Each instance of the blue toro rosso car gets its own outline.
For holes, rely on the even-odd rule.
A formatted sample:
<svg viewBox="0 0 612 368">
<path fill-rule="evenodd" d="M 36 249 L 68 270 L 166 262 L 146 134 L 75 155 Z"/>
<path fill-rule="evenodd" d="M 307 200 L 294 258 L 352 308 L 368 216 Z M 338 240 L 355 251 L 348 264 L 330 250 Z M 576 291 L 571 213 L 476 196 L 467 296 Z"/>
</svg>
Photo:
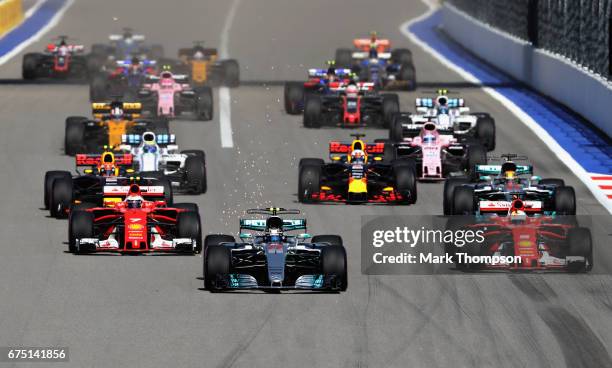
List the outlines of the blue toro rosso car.
<svg viewBox="0 0 612 368">
<path fill-rule="evenodd" d="M 308 70 L 308 80 L 305 82 L 286 82 L 284 88 L 284 103 L 286 112 L 293 115 L 300 114 L 304 111 L 305 99 L 307 94 L 316 94 L 323 95 L 333 93 L 335 89 L 348 83 L 353 76 L 352 70 L 348 68 L 334 68 L 333 62 L 329 62 L 331 66 L 327 69 L 312 68 Z"/>
<path fill-rule="evenodd" d="M 562 179 L 552 178 L 543 179 L 538 176 L 533 176 L 533 165 L 518 165 L 515 161 L 528 159 L 514 154 L 504 154 L 500 158 L 490 157 L 489 160 L 502 162 L 498 164 L 475 165 L 472 178 L 459 177 L 449 178 L 445 183 L 443 198 L 444 215 L 473 215 L 490 214 L 507 215 L 512 206 L 518 199 L 522 206 L 521 210 L 528 215 L 540 214 L 545 215 L 576 215 L 576 201 L 574 188 L 566 185 Z"/>
<path fill-rule="evenodd" d="M 312 237 L 306 233 L 306 219 L 283 219 L 278 215 L 299 214 L 300 210 L 287 210 L 282 208 L 248 209 L 247 214 L 267 215 L 265 219 L 257 218 L 240 219 L 240 241 L 236 241 L 233 236 L 219 234 L 209 235 L 205 238 L 203 271 L 205 287 L 212 292 L 245 289 L 260 289 L 266 291 L 294 290 L 333 291 L 345 291 L 347 287 L 347 270 L 346 253 L 340 235 L 320 235 Z M 296 235 L 287 235 L 293 231 L 305 231 Z"/>
</svg>

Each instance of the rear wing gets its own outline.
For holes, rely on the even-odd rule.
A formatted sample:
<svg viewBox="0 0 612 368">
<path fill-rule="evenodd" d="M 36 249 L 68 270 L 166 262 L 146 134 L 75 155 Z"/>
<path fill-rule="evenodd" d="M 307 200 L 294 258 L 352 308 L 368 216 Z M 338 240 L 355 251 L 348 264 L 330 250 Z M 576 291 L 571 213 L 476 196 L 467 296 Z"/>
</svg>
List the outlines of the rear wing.
<svg viewBox="0 0 612 368">
<path fill-rule="evenodd" d="M 348 155 L 350 155 L 352 148 L 352 142 L 348 143 L 335 141 L 331 141 L 329 144 L 329 156 L 332 161 L 346 161 Z M 385 142 L 378 142 L 371 144 L 365 144 L 365 151 L 370 158 L 374 161 L 379 161 L 384 158 L 384 154 Z"/>
<path fill-rule="evenodd" d="M 358 87 L 358 91 L 364 92 L 371 91 L 373 90 L 375 85 L 374 82 L 359 82 L 354 84 Z M 346 90 L 346 89 L 349 84 L 345 83 L 341 83 L 337 82 L 338 83 L 330 83 L 329 87 L 331 91 L 341 92 Z"/>
<path fill-rule="evenodd" d="M 370 57 L 370 53 L 365 51 L 359 51 L 357 52 L 353 52 L 352 54 L 352 58 L 355 59 L 367 59 Z M 391 53 L 387 52 L 379 52 L 381 53 L 377 53 L 377 58 L 380 59 L 387 60 L 391 59 Z"/>
<path fill-rule="evenodd" d="M 188 58 L 188 59 L 192 58 L 195 53 L 195 52 L 199 51 L 205 56 L 203 57 L 208 57 L 217 56 L 218 52 L 216 48 L 204 48 L 200 47 L 198 48 L 183 48 L 179 49 L 178 53 L 178 57 L 181 58 Z"/>
<path fill-rule="evenodd" d="M 96 166 L 101 163 L 102 156 L 107 153 L 101 154 L 77 154 L 75 158 L 76 166 L 79 167 L 91 167 Z M 118 154 L 112 153 L 114 156 L 114 164 L 117 166 L 133 166 L 133 155 L 128 153 L 124 154 Z"/>
<path fill-rule="evenodd" d="M 372 44 L 371 39 L 365 38 L 360 39 L 353 39 L 353 45 L 357 48 L 363 51 L 368 52 Z M 389 49 L 391 45 L 390 39 L 376 39 L 376 48 L 378 53 L 381 53 Z"/>
<path fill-rule="evenodd" d="M 308 70 L 308 76 L 311 78 L 323 78 L 327 77 L 327 69 L 312 68 Z M 343 77 L 348 77 L 352 74 L 352 70 L 348 68 L 336 68 L 335 71 L 335 75 L 342 78 Z"/>
<path fill-rule="evenodd" d="M 416 108 L 433 108 L 436 103 L 436 98 L 416 98 L 415 103 Z M 456 108 L 465 107 L 464 99 L 460 98 L 447 98 L 447 106 L 450 108 Z"/>
<path fill-rule="evenodd" d="M 116 105 L 120 105 L 125 115 L 133 119 L 140 117 L 142 110 L 142 104 L 138 102 L 127 102 L 119 103 L 115 102 L 111 103 L 105 102 L 93 102 L 92 105 L 92 113 L 95 119 L 103 119 L 105 115 L 110 114 L 111 109 Z"/>
<path fill-rule="evenodd" d="M 155 199 L 164 199 L 164 186 L 160 185 L 146 185 L 144 186 L 140 186 L 140 191 L 142 196 L 148 200 Z M 103 193 L 104 197 L 125 197 L 129 194 L 130 185 L 105 185 L 103 188 Z"/>
<path fill-rule="evenodd" d="M 123 39 L 125 37 L 121 34 L 113 34 L 109 35 L 109 40 L 112 41 L 119 41 Z M 139 42 L 141 42 L 145 40 L 145 36 L 144 35 L 136 34 L 135 35 L 131 35 L 132 40 Z"/>
<path fill-rule="evenodd" d="M 501 174 L 502 165 L 476 165 L 475 169 L 477 173 L 485 175 L 497 175 Z M 533 165 L 517 165 L 516 175 L 529 175 L 533 174 Z"/>
<path fill-rule="evenodd" d="M 174 134 L 156 134 L 155 137 L 156 144 L 160 146 L 164 146 L 174 144 L 176 144 L 176 138 Z M 123 134 L 122 137 L 122 144 L 135 145 L 139 145 L 142 141 L 142 134 Z"/>
<path fill-rule="evenodd" d="M 266 231 L 266 219 L 240 219 L 240 231 L 244 230 L 261 231 Z M 307 228 L 306 223 L 306 219 L 283 219 L 283 231 L 287 231 L 306 230 Z"/>
<path fill-rule="evenodd" d="M 116 63 L 117 67 L 121 67 L 124 68 L 129 67 L 132 63 L 132 61 L 128 59 L 129 60 L 117 60 Z M 154 60 L 150 60 L 146 59 L 148 60 L 141 60 L 140 63 L 145 67 L 151 67 L 156 65 L 158 63 Z"/>
</svg>

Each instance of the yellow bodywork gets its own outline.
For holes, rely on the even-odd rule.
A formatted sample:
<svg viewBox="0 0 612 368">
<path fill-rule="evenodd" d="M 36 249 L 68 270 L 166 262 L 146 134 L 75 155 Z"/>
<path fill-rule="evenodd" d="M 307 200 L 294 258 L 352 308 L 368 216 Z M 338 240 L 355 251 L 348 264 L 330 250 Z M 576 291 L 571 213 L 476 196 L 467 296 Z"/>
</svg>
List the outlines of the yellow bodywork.
<svg viewBox="0 0 612 368">
<path fill-rule="evenodd" d="M 367 182 L 366 178 L 356 179 L 351 179 L 353 178 L 349 179 L 349 185 L 348 192 L 351 193 L 367 193 Z"/>
<path fill-rule="evenodd" d="M 108 135 L 108 139 L 106 145 L 114 147 L 118 149 L 122 142 L 122 135 L 127 134 L 129 129 L 130 129 L 136 124 L 133 120 L 139 118 L 142 108 L 142 104 L 137 102 L 123 102 L 122 107 L 124 114 L 128 115 L 130 119 L 124 119 L 118 120 L 112 119 L 108 119 L 108 113 L 110 113 L 111 108 L 111 104 L 106 102 L 94 102 L 92 105 L 93 118 L 97 120 L 99 125 L 107 127 Z"/>
<path fill-rule="evenodd" d="M 191 78 L 194 83 L 199 84 L 203 84 L 207 81 L 208 73 L 208 68 L 209 60 L 191 60 Z"/>
</svg>

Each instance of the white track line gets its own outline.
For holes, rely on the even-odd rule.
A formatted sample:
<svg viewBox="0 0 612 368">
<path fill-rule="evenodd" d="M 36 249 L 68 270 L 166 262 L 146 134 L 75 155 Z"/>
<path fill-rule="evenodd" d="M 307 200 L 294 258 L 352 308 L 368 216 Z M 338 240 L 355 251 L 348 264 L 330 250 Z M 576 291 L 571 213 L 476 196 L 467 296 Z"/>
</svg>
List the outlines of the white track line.
<svg viewBox="0 0 612 368">
<path fill-rule="evenodd" d="M 0 58 L 0 65 L 2 65 L 33 43 L 37 41 L 45 34 L 57 25 L 69 7 L 73 4 L 74 0 L 67 0 L 64 4 L 56 13 L 46 25 L 39 30 L 32 36 L 23 42 L 18 45 L 6 54 Z M 26 12 L 26 17 L 30 16 L 42 5 L 42 1 L 39 1 L 31 8 Z"/>
<path fill-rule="evenodd" d="M 230 89 L 227 87 L 219 87 L 219 103 L 221 146 L 224 148 L 233 148 L 233 136 L 231 122 L 231 98 Z M 228 51 L 229 35 L 230 31 L 240 0 L 233 0 L 221 33 L 219 53 L 221 59 L 225 59 L 228 58 Z"/>
<path fill-rule="evenodd" d="M 560 146 L 558 142 L 529 115 L 510 100 L 492 88 L 488 87 L 482 87 L 481 89 L 502 104 L 520 120 L 524 124 L 537 135 L 556 156 L 562 162 L 573 172 L 578 179 L 582 181 L 604 208 L 612 215 L 612 202 L 607 196 L 591 178 L 591 174 L 587 173 L 581 165 L 565 150 Z M 466 71 L 446 58 L 420 39 L 408 29 L 411 25 L 429 16 L 436 11 L 438 6 L 431 0 L 421 0 L 430 8 L 427 12 L 420 16 L 410 20 L 400 25 L 400 32 L 449 69 L 455 72 L 469 82 L 477 84 L 482 84 L 482 82 L 472 74 Z"/>
</svg>

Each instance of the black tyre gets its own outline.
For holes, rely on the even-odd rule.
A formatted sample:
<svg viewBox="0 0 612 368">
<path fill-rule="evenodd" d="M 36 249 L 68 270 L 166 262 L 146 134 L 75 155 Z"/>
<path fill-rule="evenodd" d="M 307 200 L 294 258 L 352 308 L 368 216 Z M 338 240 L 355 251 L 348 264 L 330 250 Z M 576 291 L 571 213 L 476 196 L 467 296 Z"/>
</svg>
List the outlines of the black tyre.
<svg viewBox="0 0 612 368">
<path fill-rule="evenodd" d="M 476 170 L 477 165 L 487 165 L 487 151 L 485 147 L 479 144 L 468 145 L 467 166 L 467 171 L 470 177 L 473 181 L 477 181 L 479 179 L 479 175 Z"/>
<path fill-rule="evenodd" d="M 587 272 L 591 270 L 593 266 L 593 259 L 592 238 L 590 230 L 587 228 L 571 228 L 568 233 L 567 240 L 569 248 L 568 251 L 568 256 L 584 257 L 584 261 L 573 261 L 568 265 L 570 272 Z"/>
<path fill-rule="evenodd" d="M 298 198 L 299 201 L 303 203 L 310 203 L 314 202 L 311 195 L 320 191 L 320 185 L 322 173 L 322 165 L 310 165 L 304 165 L 299 168 Z"/>
<path fill-rule="evenodd" d="M 22 75 L 23 79 L 28 80 L 32 80 L 36 78 L 38 73 L 37 74 L 38 65 L 40 58 L 40 54 L 34 53 L 29 53 L 24 55 L 22 63 Z"/>
<path fill-rule="evenodd" d="M 444 186 L 443 197 L 443 214 L 447 216 L 453 214 L 453 197 L 455 188 L 467 183 L 470 181 L 466 178 L 448 178 L 445 182 Z"/>
<path fill-rule="evenodd" d="M 538 184 L 543 186 L 547 186 L 564 187 L 565 185 L 565 183 L 563 179 L 555 178 L 547 178 L 540 180 Z"/>
<path fill-rule="evenodd" d="M 346 253 L 344 246 L 331 245 L 321 249 L 321 270 L 326 280 L 330 283 L 329 286 L 332 290 L 346 291 L 348 285 Z"/>
<path fill-rule="evenodd" d="M 352 51 L 353 50 L 341 48 L 343 49 L 337 49 L 335 53 L 335 66 L 338 68 L 351 68 L 353 64 Z"/>
<path fill-rule="evenodd" d="M 332 246 L 343 246 L 343 240 L 341 236 L 337 235 L 317 235 L 312 237 L 311 242 L 314 243 L 327 243 Z"/>
<path fill-rule="evenodd" d="M 177 229 L 178 237 L 185 238 L 196 239 L 196 245 L 194 249 L 194 253 L 200 253 L 202 248 L 201 246 L 202 242 L 201 237 L 201 226 L 199 213 L 189 211 L 191 212 L 182 212 L 178 214 L 177 219 Z"/>
<path fill-rule="evenodd" d="M 163 178 L 159 180 L 159 184 L 164 187 L 164 200 L 167 206 L 172 206 L 173 204 L 173 192 L 171 183 L 168 179 L 164 178 Z"/>
<path fill-rule="evenodd" d="M 206 249 L 211 246 L 218 246 L 222 244 L 220 243 L 235 243 L 235 239 L 232 235 L 218 234 L 210 234 L 205 237 L 204 244 L 204 250 L 206 253 Z"/>
<path fill-rule="evenodd" d="M 322 102 L 320 97 L 315 95 L 311 95 L 306 97 L 305 105 L 304 110 L 304 126 L 308 128 L 318 128 L 321 126 L 322 112 Z"/>
<path fill-rule="evenodd" d="M 389 140 L 383 140 L 384 145 L 383 154 L 383 162 L 390 163 L 396 160 L 397 158 L 397 150 L 395 146 L 393 141 Z"/>
<path fill-rule="evenodd" d="M 72 253 L 77 253 L 76 239 L 89 238 L 94 238 L 94 217 L 93 213 L 88 212 L 84 211 L 76 211 L 71 214 L 69 221 L 69 239 L 68 243 L 69 247 L 69 251 Z"/>
<path fill-rule="evenodd" d="M 90 100 L 97 102 L 106 100 L 107 96 L 107 79 L 105 73 L 95 73 L 91 79 L 90 86 Z"/>
<path fill-rule="evenodd" d="M 321 166 L 324 165 L 324 161 L 323 159 L 315 158 L 301 158 L 299 162 L 299 167 L 301 168 L 302 166 L 309 165 Z"/>
<path fill-rule="evenodd" d="M 65 137 L 64 146 L 65 154 L 68 155 L 73 156 L 78 153 L 84 148 L 84 143 L 85 123 L 88 119 L 84 117 L 68 117 L 65 122 Z"/>
<path fill-rule="evenodd" d="M 207 121 L 212 120 L 213 116 L 213 98 L 212 89 L 209 87 L 202 87 L 197 90 L 196 111 L 196 115 L 199 120 L 203 121 Z"/>
<path fill-rule="evenodd" d="M 576 214 L 576 201 L 574 188 L 569 186 L 557 187 L 555 191 L 554 198 L 555 210 L 557 214 L 561 215 L 572 216 Z"/>
<path fill-rule="evenodd" d="M 304 87 L 303 83 L 299 82 L 286 82 L 284 88 L 284 102 L 285 110 L 288 114 L 295 115 L 299 114 L 303 111 L 304 95 Z"/>
<path fill-rule="evenodd" d="M 474 189 L 471 187 L 463 186 L 455 187 L 453 195 L 453 215 L 469 215 L 474 214 L 475 210 L 474 203 Z"/>
<path fill-rule="evenodd" d="M 61 177 L 53 180 L 51 195 L 49 202 L 49 208 L 51 216 L 57 218 L 63 218 L 67 217 L 67 211 L 71 205 L 73 197 L 73 186 L 71 177 Z"/>
<path fill-rule="evenodd" d="M 395 183 L 395 189 L 401 194 L 404 199 L 403 203 L 408 204 L 414 204 L 417 200 L 417 179 L 416 168 L 414 162 L 407 160 L 399 160 L 393 163 L 393 168 Z"/>
<path fill-rule="evenodd" d="M 496 141 L 495 135 L 496 135 L 495 123 L 494 119 L 489 116 L 482 116 L 477 119 L 476 130 L 476 136 L 487 149 L 488 151 L 492 151 L 495 149 Z"/>
<path fill-rule="evenodd" d="M 399 81 L 406 83 L 406 90 L 412 91 L 416 90 L 416 72 L 413 65 L 409 64 L 402 64 L 398 76 Z"/>
<path fill-rule="evenodd" d="M 44 184 L 44 209 L 48 211 L 50 204 L 50 199 L 52 195 L 52 186 L 54 181 L 59 178 L 71 178 L 71 173 L 67 171 L 59 171 L 48 171 L 45 173 Z"/>
<path fill-rule="evenodd" d="M 203 273 L 205 288 L 210 291 L 220 291 L 225 287 L 216 282 L 217 279 L 226 277 L 230 273 L 231 265 L 231 251 L 227 247 L 219 245 L 211 245 L 205 248 L 206 250 L 204 258 Z"/>
<path fill-rule="evenodd" d="M 96 204 L 89 202 L 84 202 L 82 203 L 72 204 L 70 208 L 70 213 L 72 213 L 76 211 L 82 211 L 93 208 L 98 207 Z"/>
<path fill-rule="evenodd" d="M 404 136 L 403 135 L 403 127 L 402 120 L 397 118 L 397 114 L 393 119 L 393 120 L 389 129 L 389 139 L 393 142 L 399 142 L 403 141 Z"/>
<path fill-rule="evenodd" d="M 206 193 L 207 188 L 206 167 L 205 162 L 203 159 L 197 156 L 189 156 L 185 161 L 185 175 L 187 184 L 192 190 L 194 194 Z"/>
<path fill-rule="evenodd" d="M 408 49 L 398 48 L 400 49 L 394 49 L 391 54 L 391 57 L 394 62 L 398 64 L 412 64 L 412 54 L 410 50 Z"/>
<path fill-rule="evenodd" d="M 174 203 L 173 206 L 175 208 L 182 209 L 191 212 L 199 213 L 199 208 L 197 204 L 195 203 Z"/>
<path fill-rule="evenodd" d="M 240 74 L 239 65 L 237 61 L 233 59 L 229 59 L 222 62 L 223 66 L 224 80 L 224 85 L 231 88 L 239 86 L 240 80 Z"/>
<path fill-rule="evenodd" d="M 395 114 L 399 113 L 399 100 L 398 95 L 394 94 L 385 94 L 381 97 L 383 98 L 382 107 L 382 114 L 383 122 L 382 120 L 383 127 L 388 129 L 391 125 L 393 118 Z"/>
<path fill-rule="evenodd" d="M 180 154 L 185 154 L 187 155 L 199 157 L 201 160 L 205 162 L 205 152 L 202 150 L 184 150 L 180 152 L 182 153 Z"/>
</svg>

